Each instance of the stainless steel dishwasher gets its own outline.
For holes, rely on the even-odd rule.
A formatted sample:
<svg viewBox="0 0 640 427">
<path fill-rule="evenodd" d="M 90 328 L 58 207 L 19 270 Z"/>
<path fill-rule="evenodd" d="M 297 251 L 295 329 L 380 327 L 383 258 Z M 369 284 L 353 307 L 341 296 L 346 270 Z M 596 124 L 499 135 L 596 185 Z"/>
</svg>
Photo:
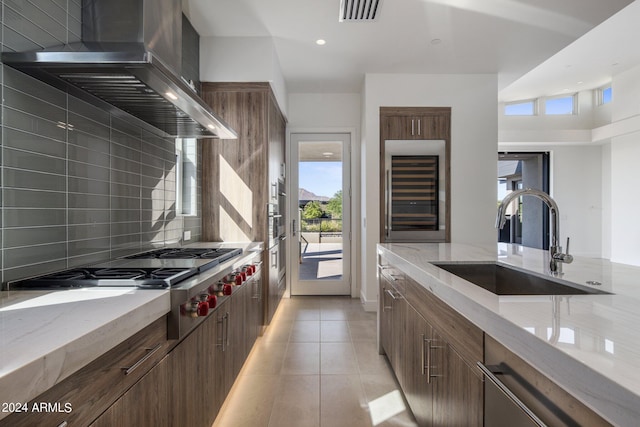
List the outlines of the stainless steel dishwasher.
<svg viewBox="0 0 640 427">
<path fill-rule="evenodd" d="M 564 426 L 568 427 L 595 426 L 607 426 L 611 425 L 555 383 L 489 336 L 485 334 L 485 363 L 477 362 L 478 366 L 483 372 L 485 377 L 484 386 L 485 399 L 484 408 L 484 427 L 521 427 Z"/>
</svg>

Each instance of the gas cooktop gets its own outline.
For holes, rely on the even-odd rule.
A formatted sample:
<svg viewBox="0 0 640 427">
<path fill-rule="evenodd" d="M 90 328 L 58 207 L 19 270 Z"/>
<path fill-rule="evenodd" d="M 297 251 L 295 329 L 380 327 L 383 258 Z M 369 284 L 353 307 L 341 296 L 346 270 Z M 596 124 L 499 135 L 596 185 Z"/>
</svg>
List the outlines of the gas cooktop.
<svg viewBox="0 0 640 427">
<path fill-rule="evenodd" d="M 197 264 L 196 266 L 200 272 L 207 270 L 225 261 L 242 254 L 242 249 L 238 248 L 163 248 L 124 257 L 124 259 L 133 260 L 140 260 L 157 259 L 161 260 L 180 259 L 187 259 L 202 260 L 202 262 Z"/>
<path fill-rule="evenodd" d="M 158 289 L 167 288 L 198 273 L 198 269 L 185 267 L 177 268 L 118 268 L 88 267 L 67 270 L 27 279 L 7 283 L 7 290 L 64 289 L 94 287 L 134 287 L 148 289 Z"/>
</svg>

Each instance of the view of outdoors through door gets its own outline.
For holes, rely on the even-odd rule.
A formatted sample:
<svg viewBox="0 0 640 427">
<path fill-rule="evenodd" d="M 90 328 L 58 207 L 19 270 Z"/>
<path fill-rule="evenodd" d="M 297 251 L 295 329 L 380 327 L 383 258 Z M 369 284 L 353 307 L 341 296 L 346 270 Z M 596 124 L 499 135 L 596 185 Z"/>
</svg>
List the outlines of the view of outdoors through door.
<svg viewBox="0 0 640 427">
<path fill-rule="evenodd" d="M 291 182 L 297 186 L 297 196 L 291 210 L 293 219 L 297 218 L 297 233 L 293 240 L 297 245 L 293 252 L 298 254 L 292 271 L 297 279 L 292 285 L 292 294 L 346 294 L 350 292 L 348 272 L 349 227 L 348 220 L 348 193 L 348 162 L 344 159 L 347 154 L 349 134 L 330 135 L 326 134 L 292 134 L 293 149 L 296 153 L 297 164 Z"/>
</svg>

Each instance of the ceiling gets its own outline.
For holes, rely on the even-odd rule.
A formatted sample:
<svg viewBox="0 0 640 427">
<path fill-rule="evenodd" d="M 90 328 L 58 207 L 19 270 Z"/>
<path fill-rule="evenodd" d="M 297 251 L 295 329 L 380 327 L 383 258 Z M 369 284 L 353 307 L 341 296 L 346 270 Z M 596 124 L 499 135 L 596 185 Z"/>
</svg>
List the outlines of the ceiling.
<svg viewBox="0 0 640 427">
<path fill-rule="evenodd" d="M 630 0 L 381 0 L 377 20 L 370 22 L 338 22 L 340 0 L 183 0 L 184 10 L 201 36 L 233 37 L 270 37 L 273 41 L 289 93 L 318 92 L 361 92 L 364 73 L 497 73 L 500 91 L 627 5 Z M 320 46 L 314 42 L 318 39 L 326 39 L 326 45 Z"/>
</svg>

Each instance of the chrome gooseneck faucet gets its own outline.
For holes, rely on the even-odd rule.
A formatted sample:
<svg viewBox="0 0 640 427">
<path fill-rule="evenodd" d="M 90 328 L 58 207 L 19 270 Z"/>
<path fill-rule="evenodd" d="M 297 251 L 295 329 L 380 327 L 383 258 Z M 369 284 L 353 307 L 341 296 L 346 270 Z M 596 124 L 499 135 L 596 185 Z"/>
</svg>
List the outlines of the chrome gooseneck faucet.
<svg viewBox="0 0 640 427">
<path fill-rule="evenodd" d="M 546 193 L 536 189 L 527 188 L 511 192 L 504 198 L 498 207 L 496 222 L 496 228 L 502 228 L 506 222 L 506 209 L 513 200 L 523 195 L 536 197 L 542 200 L 549 208 L 552 220 L 551 227 L 551 240 L 549 248 L 549 269 L 552 275 L 562 275 L 562 263 L 571 263 L 573 260 L 573 256 L 569 254 L 569 238 L 567 238 L 567 253 L 562 253 L 562 248 L 559 244 L 559 211 L 556 202 Z"/>
</svg>

